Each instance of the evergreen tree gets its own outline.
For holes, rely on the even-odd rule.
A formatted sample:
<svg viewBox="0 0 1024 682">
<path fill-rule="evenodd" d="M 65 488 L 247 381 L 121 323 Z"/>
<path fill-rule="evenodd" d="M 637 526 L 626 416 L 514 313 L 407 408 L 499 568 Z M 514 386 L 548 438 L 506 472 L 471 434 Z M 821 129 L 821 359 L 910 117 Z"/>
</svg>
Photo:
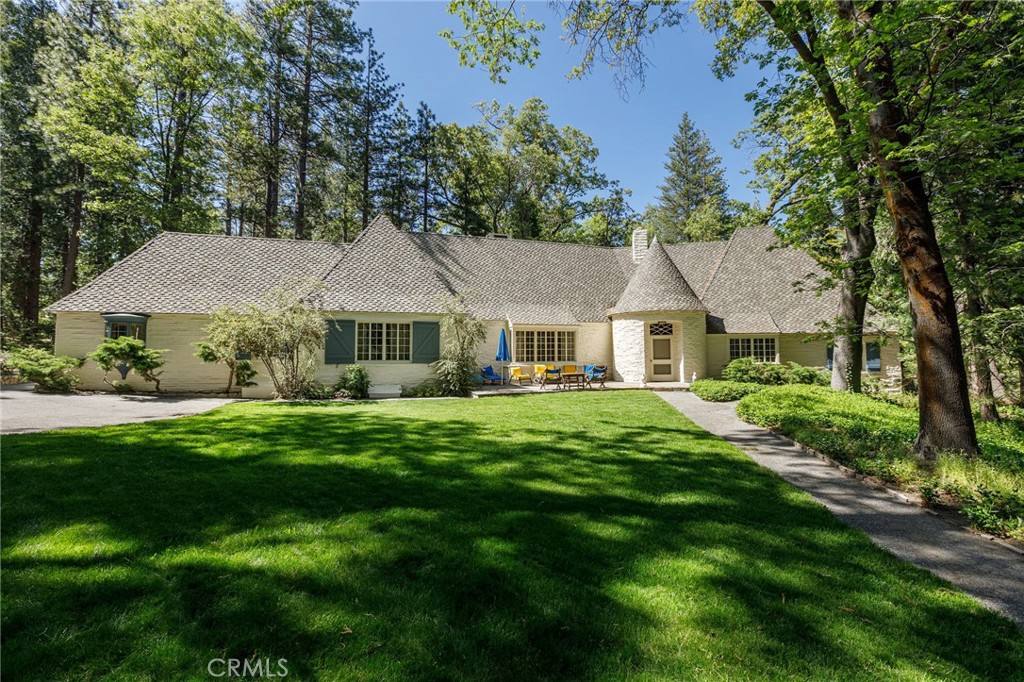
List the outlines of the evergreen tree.
<svg viewBox="0 0 1024 682">
<path fill-rule="evenodd" d="M 649 222 L 661 241 L 666 242 L 721 238 L 731 232 L 726 216 L 727 188 L 720 157 L 716 155 L 707 135 L 695 126 L 689 116 L 684 113 L 667 155 L 665 166 L 667 173 L 664 183 L 660 187 L 658 203 L 649 211 Z"/>
</svg>

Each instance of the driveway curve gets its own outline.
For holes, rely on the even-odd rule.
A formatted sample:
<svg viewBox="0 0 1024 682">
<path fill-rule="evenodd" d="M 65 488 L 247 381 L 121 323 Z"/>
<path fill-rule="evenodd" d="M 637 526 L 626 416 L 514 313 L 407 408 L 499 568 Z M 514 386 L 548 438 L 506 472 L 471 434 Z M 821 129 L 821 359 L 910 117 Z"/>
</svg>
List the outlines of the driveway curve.
<svg viewBox="0 0 1024 682">
<path fill-rule="evenodd" d="M 0 388 L 0 434 L 25 433 L 70 428 L 93 427 L 167 419 L 201 413 L 236 400 L 223 398 L 158 396 L 151 395 L 81 394 L 43 394 L 34 392 L 32 385 L 11 385 Z"/>
</svg>

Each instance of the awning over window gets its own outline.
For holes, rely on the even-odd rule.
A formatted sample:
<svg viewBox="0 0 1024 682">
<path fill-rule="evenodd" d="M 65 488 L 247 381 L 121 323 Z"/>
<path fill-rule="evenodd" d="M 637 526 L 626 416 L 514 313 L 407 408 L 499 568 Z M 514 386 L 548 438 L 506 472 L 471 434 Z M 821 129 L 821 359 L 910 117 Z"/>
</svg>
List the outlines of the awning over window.
<svg viewBox="0 0 1024 682">
<path fill-rule="evenodd" d="M 145 324 L 150 316 L 145 314 L 122 313 L 102 313 L 101 316 L 106 322 L 111 323 Z"/>
</svg>

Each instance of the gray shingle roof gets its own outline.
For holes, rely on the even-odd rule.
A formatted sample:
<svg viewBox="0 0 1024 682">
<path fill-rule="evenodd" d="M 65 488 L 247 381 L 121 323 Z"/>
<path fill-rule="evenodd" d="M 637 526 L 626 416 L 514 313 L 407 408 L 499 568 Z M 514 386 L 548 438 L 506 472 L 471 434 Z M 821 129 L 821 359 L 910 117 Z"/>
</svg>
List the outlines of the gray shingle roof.
<svg viewBox="0 0 1024 682">
<path fill-rule="evenodd" d="M 687 281 L 659 242 L 655 239 L 648 249 L 643 259 L 639 264 L 610 314 L 635 313 L 653 311 L 703 311 L 705 308 Z"/>
<path fill-rule="evenodd" d="M 346 253 L 324 277 L 326 287 L 323 305 L 327 310 L 342 311 L 428 313 L 441 313 L 443 299 L 455 293 L 427 261 L 406 232 L 399 231 L 385 216 L 378 216 L 350 246 Z"/>
<path fill-rule="evenodd" d="M 569 325 L 607 321 L 609 307 L 620 312 L 675 310 L 708 310 L 708 333 L 789 333 L 817 331 L 818 323 L 835 317 L 836 293 L 795 290 L 794 282 L 810 283 L 824 273 L 806 253 L 790 248 L 771 249 L 776 240 L 770 228 L 741 228 L 730 241 L 661 245 L 655 242 L 639 265 L 633 263 L 629 249 L 519 240 L 400 232 L 385 218 L 379 218 L 352 244 L 173 233 L 162 234 L 85 286 L 49 307 L 51 311 L 170 313 L 207 313 L 220 306 L 259 301 L 266 291 L 292 277 L 320 277 L 328 287 L 323 303 L 329 311 L 439 313 L 439 299 L 456 292 L 465 293 L 471 313 L 484 320 L 510 320 L 515 324 Z"/>
<path fill-rule="evenodd" d="M 329 266 L 337 261 L 346 247 L 326 242 L 319 242 L 164 232 L 81 288 L 49 306 L 50 311 L 170 313 L 207 313 L 221 306 L 260 301 L 267 291 L 290 278 L 321 277 Z"/>
<path fill-rule="evenodd" d="M 815 332 L 821 322 L 834 319 L 837 308 L 836 291 L 832 290 L 819 294 L 813 290 L 815 281 L 823 276 L 823 271 L 807 253 L 793 248 L 774 248 L 778 243 L 772 228 L 743 228 L 734 233 L 702 298 L 709 310 L 708 333 L 752 333 L 761 332 L 788 333 Z"/>
<path fill-rule="evenodd" d="M 625 286 L 632 263 L 627 253 L 625 261 L 620 257 L 624 249 L 512 239 L 497 239 L 423 233 L 406 234 L 450 289 L 464 293 L 471 312 L 482 319 L 501 320 L 508 319 L 521 324 L 569 324 L 607 321 L 606 309 L 614 303 Z"/>
</svg>

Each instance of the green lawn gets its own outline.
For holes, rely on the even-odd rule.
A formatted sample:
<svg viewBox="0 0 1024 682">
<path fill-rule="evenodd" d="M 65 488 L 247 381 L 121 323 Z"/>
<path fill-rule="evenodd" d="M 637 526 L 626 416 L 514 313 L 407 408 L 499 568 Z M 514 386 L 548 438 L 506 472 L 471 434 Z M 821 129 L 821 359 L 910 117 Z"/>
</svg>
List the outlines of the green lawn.
<svg viewBox="0 0 1024 682">
<path fill-rule="evenodd" d="M 873 547 L 862 533 L 842 526 L 812 500 L 680 416 L 652 393 L 615 391 L 474 400 L 411 401 L 353 405 L 236 404 L 195 418 L 138 425 L 10 437 L 3 440 L 3 674 L 10 680 L 204 680 L 210 658 L 287 658 L 288 680 L 851 679 L 1010 679 L 1024 669 L 1024 635 L 943 582 Z"/>
</svg>

